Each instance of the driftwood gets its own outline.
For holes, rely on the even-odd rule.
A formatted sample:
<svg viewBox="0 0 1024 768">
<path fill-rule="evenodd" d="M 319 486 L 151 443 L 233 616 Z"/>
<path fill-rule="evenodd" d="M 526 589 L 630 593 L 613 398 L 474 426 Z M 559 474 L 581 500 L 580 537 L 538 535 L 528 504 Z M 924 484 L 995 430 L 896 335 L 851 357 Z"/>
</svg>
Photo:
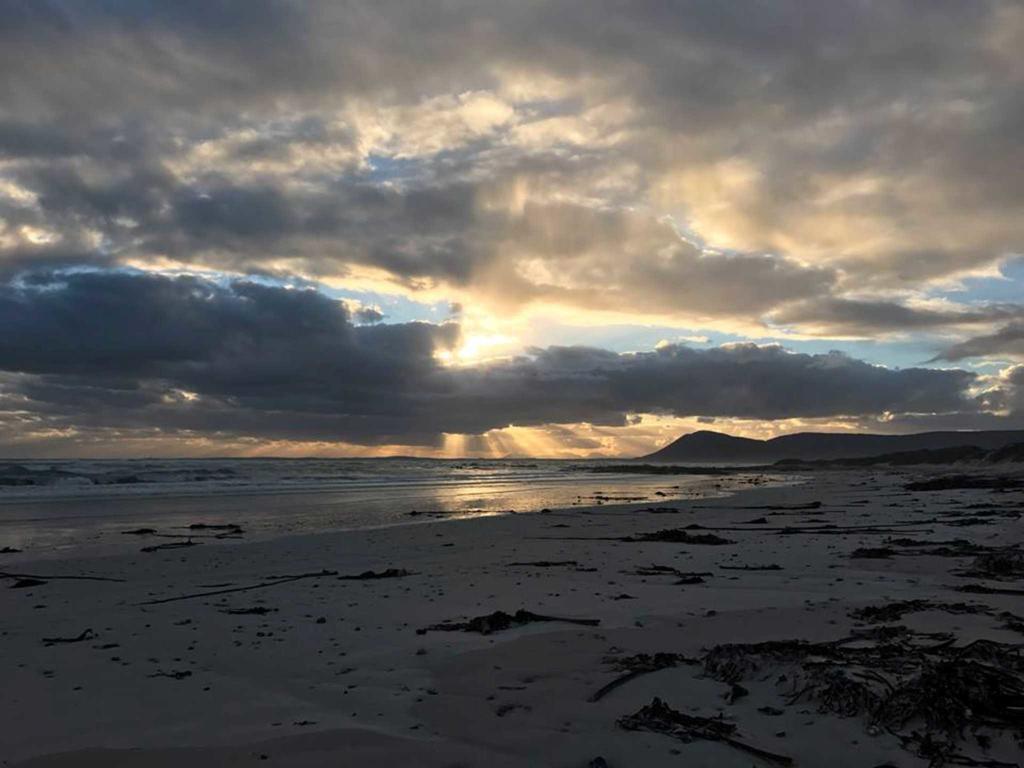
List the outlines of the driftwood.
<svg viewBox="0 0 1024 768">
<path fill-rule="evenodd" d="M 415 630 L 421 635 L 431 631 L 460 631 L 477 633 L 487 635 L 532 623 L 555 622 L 574 624 L 584 626 L 596 626 L 600 625 L 600 620 L 559 617 L 543 615 L 521 609 L 512 614 L 500 611 L 474 618 L 464 622 L 446 622 Z"/>
<path fill-rule="evenodd" d="M 793 764 L 793 760 L 789 757 L 764 750 L 745 743 L 735 737 L 737 730 L 735 725 L 720 718 L 708 718 L 684 714 L 673 709 L 656 696 L 651 703 L 633 714 L 620 718 L 616 723 L 623 729 L 637 731 L 647 731 L 666 735 L 686 743 L 690 743 L 695 740 L 707 740 L 721 742 L 766 761 L 777 765 L 788 766 Z"/>
<path fill-rule="evenodd" d="M 241 592 L 267 588 L 306 579 L 338 576 L 338 571 L 322 571 L 283 577 L 252 585 L 207 591 L 145 601 L 134 604 L 139 606 L 154 605 L 193 599 L 200 599 L 225 594 Z"/>
</svg>

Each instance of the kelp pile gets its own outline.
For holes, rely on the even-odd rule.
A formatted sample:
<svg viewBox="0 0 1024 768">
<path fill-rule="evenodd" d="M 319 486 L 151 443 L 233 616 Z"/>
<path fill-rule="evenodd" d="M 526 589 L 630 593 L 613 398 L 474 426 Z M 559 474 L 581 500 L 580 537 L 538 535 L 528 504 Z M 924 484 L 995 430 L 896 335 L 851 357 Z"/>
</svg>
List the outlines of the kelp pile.
<svg viewBox="0 0 1024 768">
<path fill-rule="evenodd" d="M 1024 743 L 1024 660 L 1020 646 L 980 640 L 958 647 L 950 636 L 915 633 L 903 627 L 880 627 L 839 641 L 816 643 L 798 640 L 715 646 L 703 656 L 705 674 L 717 680 L 733 684 L 769 673 L 775 675 L 786 705 L 815 702 L 819 713 L 847 717 L 863 717 L 871 731 L 887 731 L 896 735 L 904 746 L 935 765 L 997 765 L 988 760 L 979 762 L 959 752 L 969 732 L 981 745 L 991 738 L 984 730 L 1009 731 Z M 869 637 L 878 642 L 866 645 L 854 643 Z"/>
</svg>

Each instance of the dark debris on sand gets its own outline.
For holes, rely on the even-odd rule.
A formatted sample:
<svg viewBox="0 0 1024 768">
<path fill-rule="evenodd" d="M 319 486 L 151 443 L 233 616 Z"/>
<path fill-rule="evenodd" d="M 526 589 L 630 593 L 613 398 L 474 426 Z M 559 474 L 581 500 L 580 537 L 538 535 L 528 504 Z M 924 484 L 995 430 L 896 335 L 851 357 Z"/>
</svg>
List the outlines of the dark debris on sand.
<svg viewBox="0 0 1024 768">
<path fill-rule="evenodd" d="M 86 629 L 76 636 L 68 637 L 46 637 L 42 639 L 43 644 L 47 646 L 67 644 L 72 644 L 91 640 L 96 638 L 95 632 L 91 629 Z"/>
<path fill-rule="evenodd" d="M 1024 661 L 1020 646 L 980 640 L 958 647 L 952 639 L 920 634 L 903 628 L 884 628 L 872 634 L 878 643 L 868 646 L 850 646 L 851 641 L 864 639 L 862 634 L 832 642 L 814 643 L 800 640 L 721 645 L 711 649 L 703 658 L 706 675 L 729 684 L 773 674 L 780 680 L 787 705 L 815 701 L 821 714 L 864 718 L 871 729 L 883 729 L 897 736 L 904 747 L 929 760 L 932 766 L 986 764 L 960 752 L 968 730 L 984 739 L 987 732 L 1008 732 L 1020 741 L 1024 736 Z"/>
<path fill-rule="evenodd" d="M 787 766 L 793 764 L 793 759 L 758 748 L 740 741 L 737 737 L 737 726 L 720 717 L 710 718 L 691 715 L 676 711 L 656 696 L 652 702 L 634 713 L 620 718 L 616 723 L 623 729 L 634 731 L 647 731 L 667 735 L 686 744 L 696 740 L 705 740 L 722 742 L 773 764 Z"/>
<path fill-rule="evenodd" d="M 711 572 L 697 572 L 683 571 L 671 566 L 652 564 L 653 565 L 639 567 L 633 571 L 625 572 L 631 575 L 647 577 L 658 576 L 670 576 L 678 579 L 674 583 L 677 585 L 693 585 L 705 583 L 705 577 L 711 577 L 715 574 Z"/>
<path fill-rule="evenodd" d="M 15 589 L 29 588 L 44 585 L 48 582 L 35 578 L 16 578 L 10 586 L 10 588 Z"/>
<path fill-rule="evenodd" d="M 641 676 L 665 669 L 686 665 L 700 665 L 700 661 L 681 654 L 660 652 L 652 654 L 643 653 L 622 657 L 610 657 L 605 660 L 622 673 L 597 691 L 589 698 L 589 702 L 597 702 L 614 690 Z"/>
<path fill-rule="evenodd" d="M 151 678 L 167 678 L 175 680 L 182 680 L 191 677 L 193 673 L 188 670 L 174 670 L 166 671 L 161 670 L 147 676 Z"/>
<path fill-rule="evenodd" d="M 446 622 L 415 630 L 418 634 L 425 634 L 431 631 L 459 631 L 477 633 L 486 635 L 526 625 L 531 623 L 554 622 L 568 623 L 584 626 L 596 626 L 600 625 L 600 620 L 559 617 L 543 615 L 521 609 L 512 614 L 498 611 L 463 622 Z"/>
<path fill-rule="evenodd" d="M 992 549 L 977 556 L 966 573 L 966 575 L 991 579 L 1013 579 L 1024 578 L 1024 548 L 1015 546 Z"/>
<path fill-rule="evenodd" d="M 868 606 L 851 611 L 849 615 L 855 620 L 873 623 L 890 622 L 897 621 L 909 613 L 929 611 L 940 611 L 955 614 L 984 614 L 989 610 L 985 607 L 974 603 L 958 603 L 938 602 L 922 599 L 913 599 L 887 603 L 879 606 Z"/>
<path fill-rule="evenodd" d="M 339 580 L 375 580 L 395 578 L 403 578 L 414 574 L 410 571 L 398 568 L 389 568 L 379 572 L 371 570 L 364 571 L 358 574 L 337 576 Z"/>
<path fill-rule="evenodd" d="M 159 551 L 186 548 L 200 545 L 199 542 L 195 542 L 190 539 L 186 541 L 178 541 L 155 545 L 152 545 L 141 548 L 140 552 L 150 553 Z"/>
<path fill-rule="evenodd" d="M 1012 490 L 1024 488 L 1024 478 L 1009 476 L 993 476 L 957 474 L 931 478 L 906 484 L 905 489 L 909 491 L 922 491 L 972 489 Z"/>
<path fill-rule="evenodd" d="M 261 606 L 253 606 L 255 607 L 241 608 L 229 608 L 221 609 L 219 612 L 230 615 L 266 615 L 270 613 L 277 612 L 278 609 Z"/>
<path fill-rule="evenodd" d="M 639 534 L 632 537 L 627 537 L 622 541 L 633 542 L 661 542 L 697 545 L 709 545 L 713 546 L 734 544 L 735 542 L 710 533 L 695 534 L 683 529 L 663 529 L 655 532 Z"/>
<path fill-rule="evenodd" d="M 722 570 L 745 571 L 779 571 L 783 570 L 780 565 L 772 563 L 773 564 L 757 565 L 742 565 L 738 566 L 724 565 L 717 566 Z"/>
</svg>

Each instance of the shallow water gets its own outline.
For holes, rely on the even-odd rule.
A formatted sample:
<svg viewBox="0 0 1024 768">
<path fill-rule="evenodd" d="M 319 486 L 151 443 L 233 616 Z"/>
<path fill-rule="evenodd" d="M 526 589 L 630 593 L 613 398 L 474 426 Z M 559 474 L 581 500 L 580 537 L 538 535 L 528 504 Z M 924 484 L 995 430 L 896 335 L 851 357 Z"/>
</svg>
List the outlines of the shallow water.
<svg viewBox="0 0 1024 768">
<path fill-rule="evenodd" d="M 780 481 L 757 473 L 702 476 L 653 476 L 591 472 L 597 462 L 546 460 L 456 461 L 415 459 L 212 459 L 205 460 L 9 461 L 0 470 L 0 500 L 0 547 L 16 547 L 32 558 L 131 551 L 140 547 L 140 539 L 121 532 L 140 527 L 157 528 L 162 534 L 189 536 L 189 524 L 241 524 L 247 540 L 293 534 L 438 521 L 434 515 L 410 516 L 409 512 L 454 511 L 460 517 L 631 501 L 661 505 L 679 499 L 715 496 L 749 485 L 753 479 Z M 214 535 L 207 531 L 193 536 Z"/>
</svg>

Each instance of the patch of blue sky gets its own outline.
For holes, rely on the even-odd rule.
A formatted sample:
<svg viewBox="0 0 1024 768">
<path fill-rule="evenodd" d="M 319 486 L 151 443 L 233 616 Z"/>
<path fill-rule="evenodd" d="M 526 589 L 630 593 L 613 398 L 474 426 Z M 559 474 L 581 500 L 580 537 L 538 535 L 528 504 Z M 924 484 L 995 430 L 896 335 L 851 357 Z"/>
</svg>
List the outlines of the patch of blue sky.
<svg viewBox="0 0 1024 768">
<path fill-rule="evenodd" d="M 418 302 L 400 295 L 319 286 L 322 293 L 333 298 L 358 303 L 362 306 L 376 308 L 383 314 L 385 323 L 427 322 L 438 323 L 453 319 L 453 306 L 448 302 Z"/>
<path fill-rule="evenodd" d="M 952 300 L 960 303 L 975 304 L 1000 303 L 1018 303 L 1024 300 L 1024 255 L 1019 255 L 1011 258 L 1002 264 L 1000 269 L 1001 277 L 972 277 L 962 280 L 960 285 L 955 288 L 934 291 L 931 295 Z"/>
<path fill-rule="evenodd" d="M 371 153 L 367 158 L 366 168 L 359 173 L 360 177 L 374 183 L 398 183 L 410 181 L 421 175 L 423 165 L 422 161 L 414 158 L 405 158 Z"/>
</svg>

